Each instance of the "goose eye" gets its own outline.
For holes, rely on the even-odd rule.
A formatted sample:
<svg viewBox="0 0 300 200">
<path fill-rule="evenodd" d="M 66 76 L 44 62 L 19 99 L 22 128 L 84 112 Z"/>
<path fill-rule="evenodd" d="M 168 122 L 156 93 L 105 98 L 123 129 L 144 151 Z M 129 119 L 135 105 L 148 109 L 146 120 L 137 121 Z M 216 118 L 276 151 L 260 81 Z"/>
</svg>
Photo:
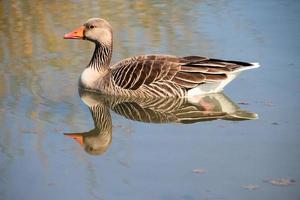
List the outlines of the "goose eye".
<svg viewBox="0 0 300 200">
<path fill-rule="evenodd" d="M 95 26 L 92 25 L 88 28 L 92 29 L 96 27 Z"/>
</svg>

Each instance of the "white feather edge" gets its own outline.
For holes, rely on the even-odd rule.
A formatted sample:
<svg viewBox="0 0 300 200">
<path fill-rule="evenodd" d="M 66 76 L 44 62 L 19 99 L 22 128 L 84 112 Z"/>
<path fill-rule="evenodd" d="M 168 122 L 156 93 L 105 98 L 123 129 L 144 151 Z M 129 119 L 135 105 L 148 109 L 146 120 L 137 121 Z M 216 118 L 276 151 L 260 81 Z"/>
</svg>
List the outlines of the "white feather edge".
<svg viewBox="0 0 300 200">
<path fill-rule="evenodd" d="M 260 64 L 257 62 L 253 62 L 255 63 L 249 63 L 252 65 L 245 67 L 244 67 L 234 71 L 227 74 L 228 78 L 226 80 L 219 82 L 202 84 L 190 90 L 189 90 L 187 95 L 188 97 L 192 97 L 196 95 L 206 94 L 213 93 L 217 93 L 223 91 L 223 88 L 230 82 L 238 76 L 242 71 L 256 68 L 260 67 Z"/>
<path fill-rule="evenodd" d="M 252 65 L 245 67 L 241 67 L 241 68 L 234 71 L 231 73 L 239 72 L 247 70 L 256 68 L 260 67 L 260 64 L 257 62 L 253 62 L 255 63 L 249 63 Z"/>
<path fill-rule="evenodd" d="M 260 65 L 258 62 L 253 62 L 255 63 L 251 63 L 253 67 L 253 68 L 257 68 L 261 66 Z"/>
</svg>

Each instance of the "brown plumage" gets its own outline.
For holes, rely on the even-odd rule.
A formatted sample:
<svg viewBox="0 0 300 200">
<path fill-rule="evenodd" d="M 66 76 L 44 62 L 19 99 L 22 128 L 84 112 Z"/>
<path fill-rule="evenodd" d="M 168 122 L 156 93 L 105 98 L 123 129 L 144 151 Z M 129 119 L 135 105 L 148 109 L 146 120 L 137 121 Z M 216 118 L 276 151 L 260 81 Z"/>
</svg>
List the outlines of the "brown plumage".
<svg viewBox="0 0 300 200">
<path fill-rule="evenodd" d="M 236 61 L 229 61 L 217 59 L 212 59 L 199 56 L 190 56 L 182 57 L 167 55 L 144 55 L 128 58 L 119 62 L 112 66 L 109 66 L 112 54 L 112 29 L 108 22 L 99 18 L 91 18 L 82 27 L 70 33 L 65 35 L 65 39 L 88 39 L 96 44 L 94 54 L 91 61 L 82 74 L 80 80 L 80 87 L 86 89 L 102 93 L 120 96 L 151 97 L 181 97 L 222 91 L 223 87 L 236 77 L 241 71 L 260 66 L 256 63 L 251 63 Z"/>
</svg>

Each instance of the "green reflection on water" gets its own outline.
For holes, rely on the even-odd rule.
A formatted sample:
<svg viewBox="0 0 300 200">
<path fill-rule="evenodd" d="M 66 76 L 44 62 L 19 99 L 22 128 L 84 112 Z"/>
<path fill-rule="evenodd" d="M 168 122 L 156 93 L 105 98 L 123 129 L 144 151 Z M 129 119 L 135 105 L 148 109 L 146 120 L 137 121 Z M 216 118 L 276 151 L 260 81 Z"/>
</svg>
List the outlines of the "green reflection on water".
<svg viewBox="0 0 300 200">
<path fill-rule="evenodd" d="M 141 2 L 129 1 L 67 1 L 63 3 L 59 1 L 13 1 L 0 1 L 0 58 L 1 62 L 0 95 L 4 116 L 1 122 L 3 127 L 9 126 L 7 134 L 11 131 L 11 127 L 5 121 L 13 120 L 19 123 L 14 128 L 20 131 L 25 128 L 37 129 L 41 135 L 46 132 L 44 121 L 56 121 L 60 115 L 65 116 L 64 120 L 71 125 L 77 109 L 74 103 L 77 90 L 77 81 L 79 74 L 90 58 L 92 49 L 90 44 L 83 42 L 65 42 L 62 38 L 63 34 L 78 26 L 90 17 L 101 17 L 107 19 L 112 24 L 114 32 L 114 61 L 130 56 L 154 52 L 159 53 L 180 53 L 186 56 L 191 50 L 192 44 L 186 44 L 185 39 L 200 38 L 201 34 L 194 32 L 192 27 L 194 22 L 190 20 L 193 10 L 202 1 L 195 1 L 188 4 L 183 4 L 176 1 L 172 2 L 166 1 L 145 1 Z M 207 45 L 204 38 L 197 45 L 197 51 L 205 51 Z M 63 111 L 59 112 L 55 108 L 63 103 L 65 107 Z M 8 109 L 11 115 L 6 115 Z"/>
<path fill-rule="evenodd" d="M 80 73 L 90 58 L 93 49 L 92 44 L 80 41 L 74 42 L 65 42 L 62 38 L 65 33 L 75 28 L 91 17 L 101 17 L 107 19 L 113 27 L 114 35 L 114 62 L 126 57 L 138 54 L 153 53 L 164 53 L 188 55 L 193 51 L 200 52 L 208 49 L 208 45 L 203 34 L 199 33 L 191 17 L 195 8 L 203 2 L 199 1 L 191 1 L 187 4 L 180 1 L 117 1 L 64 1 L 26 0 L 22 1 L 12 0 L 0 2 L 0 91 L 1 119 L 0 123 L 2 132 L 0 144 L 4 154 L 9 158 L 19 156 L 30 146 L 35 148 L 43 165 L 48 166 L 48 153 L 45 148 L 47 138 L 46 133 L 57 133 L 60 125 L 56 125 L 57 121 L 61 121 L 64 125 L 77 129 L 79 122 L 76 115 L 80 102 L 77 95 L 77 80 Z M 35 140 L 24 142 L 24 138 L 28 134 L 35 135 Z M 201 38 L 201 42 L 195 44 L 185 42 L 193 40 L 193 38 Z M 198 12 L 198 16 L 202 14 Z"/>
</svg>

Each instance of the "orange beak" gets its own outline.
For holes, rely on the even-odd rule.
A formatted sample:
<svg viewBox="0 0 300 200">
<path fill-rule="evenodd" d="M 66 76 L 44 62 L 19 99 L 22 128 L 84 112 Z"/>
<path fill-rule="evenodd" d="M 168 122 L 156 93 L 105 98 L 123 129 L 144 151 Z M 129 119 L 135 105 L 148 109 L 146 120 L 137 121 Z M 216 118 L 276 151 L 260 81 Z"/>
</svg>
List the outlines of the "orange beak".
<svg viewBox="0 0 300 200">
<path fill-rule="evenodd" d="M 81 145 L 83 145 L 83 136 L 79 134 L 64 134 L 68 137 L 74 139 Z"/>
<path fill-rule="evenodd" d="M 84 28 L 86 27 L 82 26 L 80 27 L 77 29 L 76 29 L 73 31 L 64 35 L 64 39 L 83 39 L 84 35 L 83 36 Z"/>
</svg>

